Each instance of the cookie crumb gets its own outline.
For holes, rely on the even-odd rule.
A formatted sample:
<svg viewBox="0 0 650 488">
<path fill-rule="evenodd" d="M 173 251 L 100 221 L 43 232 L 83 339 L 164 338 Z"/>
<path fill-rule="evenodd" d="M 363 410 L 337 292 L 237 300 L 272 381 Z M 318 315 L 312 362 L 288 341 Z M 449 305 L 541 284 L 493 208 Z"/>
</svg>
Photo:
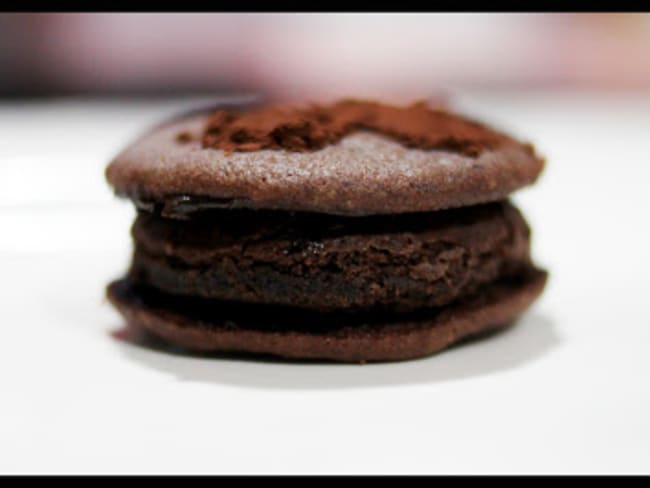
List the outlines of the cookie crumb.
<svg viewBox="0 0 650 488">
<path fill-rule="evenodd" d="M 178 133 L 176 137 L 176 141 L 183 144 L 191 142 L 193 139 L 193 137 L 191 133 L 187 131 L 183 131 L 183 132 Z"/>
</svg>

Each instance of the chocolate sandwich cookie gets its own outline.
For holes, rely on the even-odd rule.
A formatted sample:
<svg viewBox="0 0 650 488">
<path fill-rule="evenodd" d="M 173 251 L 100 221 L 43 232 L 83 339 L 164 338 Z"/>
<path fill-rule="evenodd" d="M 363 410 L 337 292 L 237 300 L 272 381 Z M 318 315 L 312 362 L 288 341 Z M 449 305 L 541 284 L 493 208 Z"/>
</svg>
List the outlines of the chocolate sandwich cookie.
<svg viewBox="0 0 650 488">
<path fill-rule="evenodd" d="M 139 210 L 132 231 L 135 247 L 131 268 L 124 279 L 109 285 L 108 297 L 130 324 L 142 327 L 171 342 L 191 349 L 271 354 L 291 358 L 311 358 L 353 361 L 409 359 L 435 352 L 465 337 L 508 325 L 541 293 L 547 275 L 530 262 L 530 231 L 519 211 L 505 199 L 513 191 L 536 180 L 544 165 L 531 146 L 470 119 L 420 103 L 404 108 L 369 102 L 347 100 L 328 106 L 269 106 L 224 109 L 180 118 L 153 129 L 124 150 L 107 168 L 107 178 L 118 194 L 132 199 Z"/>
</svg>

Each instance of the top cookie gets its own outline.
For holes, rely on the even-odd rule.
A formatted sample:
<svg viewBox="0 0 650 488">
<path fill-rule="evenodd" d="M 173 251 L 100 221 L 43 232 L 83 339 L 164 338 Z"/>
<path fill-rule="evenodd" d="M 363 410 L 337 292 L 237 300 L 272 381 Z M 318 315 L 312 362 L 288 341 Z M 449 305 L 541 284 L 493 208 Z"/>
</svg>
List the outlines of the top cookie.
<svg viewBox="0 0 650 488">
<path fill-rule="evenodd" d="M 240 111 L 232 109 L 183 117 L 158 127 L 141 137 L 119 154 L 107 168 L 106 174 L 117 193 L 141 202 L 163 203 L 163 210 L 173 217 L 199 207 L 241 207 L 309 211 L 347 215 L 387 214 L 440 210 L 503 199 L 516 189 L 534 182 L 543 168 L 543 160 L 536 155 L 533 148 L 486 126 L 452 113 L 427 107 L 421 103 L 406 107 L 394 107 L 373 103 L 347 100 L 328 107 L 261 107 Z"/>
</svg>

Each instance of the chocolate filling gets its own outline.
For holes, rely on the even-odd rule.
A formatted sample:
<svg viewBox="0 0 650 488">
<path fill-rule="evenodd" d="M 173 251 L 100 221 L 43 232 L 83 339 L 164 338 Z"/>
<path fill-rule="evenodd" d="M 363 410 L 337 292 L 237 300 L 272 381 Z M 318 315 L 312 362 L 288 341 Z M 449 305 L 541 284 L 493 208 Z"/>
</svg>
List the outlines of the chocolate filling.
<svg viewBox="0 0 650 488">
<path fill-rule="evenodd" d="M 444 318 L 448 310 L 466 307 L 478 308 L 531 283 L 545 278 L 545 272 L 532 267 L 514 276 L 499 279 L 454 302 L 454 306 L 421 308 L 407 312 L 400 312 L 381 309 L 358 310 L 337 310 L 329 313 L 280 305 L 262 305 L 167 294 L 150 287 L 134 285 L 127 280 L 119 280 L 111 284 L 111 293 L 122 300 L 147 308 L 178 315 L 191 327 L 218 327 L 235 331 L 241 329 L 275 332 L 298 332 L 316 334 L 362 335 L 371 332 L 406 332 L 405 325 L 409 328 L 430 327 L 431 322 Z"/>
<path fill-rule="evenodd" d="M 180 296 L 193 296 L 228 301 L 287 306 L 325 311 L 359 311 L 378 310 L 404 312 L 445 305 L 475 293 L 483 286 L 500 279 L 516 278 L 532 269 L 529 254 L 529 229 L 519 212 L 506 201 L 430 213 L 361 217 L 342 217 L 322 214 L 245 210 L 213 210 L 202 212 L 189 221 L 169 220 L 156 213 L 140 211 L 132 230 L 136 248 L 129 279 L 131 283 Z"/>
</svg>

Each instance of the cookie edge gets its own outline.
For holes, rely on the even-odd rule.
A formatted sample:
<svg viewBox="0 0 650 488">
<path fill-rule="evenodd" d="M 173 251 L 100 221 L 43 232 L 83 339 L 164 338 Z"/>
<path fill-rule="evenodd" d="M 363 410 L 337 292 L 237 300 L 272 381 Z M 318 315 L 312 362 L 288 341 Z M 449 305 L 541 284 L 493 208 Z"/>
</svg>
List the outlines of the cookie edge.
<svg viewBox="0 0 650 488">
<path fill-rule="evenodd" d="M 449 305 L 432 321 L 415 324 L 407 322 L 398 325 L 402 332 L 372 333 L 367 330 L 349 337 L 332 334 L 313 334 L 295 331 L 282 332 L 247 329 L 235 330 L 226 326 L 207 327 L 189 323 L 182 314 L 172 310 L 148 307 L 124 298 L 118 289 L 123 280 L 114 281 L 107 288 L 107 297 L 129 325 L 144 329 L 170 343 L 191 350 L 207 352 L 262 354 L 289 359 L 313 359 L 343 362 L 371 362 L 409 360 L 431 355 L 472 336 L 507 327 L 537 299 L 545 287 L 549 275 L 546 271 L 536 269 L 528 280 L 483 303 Z"/>
</svg>

